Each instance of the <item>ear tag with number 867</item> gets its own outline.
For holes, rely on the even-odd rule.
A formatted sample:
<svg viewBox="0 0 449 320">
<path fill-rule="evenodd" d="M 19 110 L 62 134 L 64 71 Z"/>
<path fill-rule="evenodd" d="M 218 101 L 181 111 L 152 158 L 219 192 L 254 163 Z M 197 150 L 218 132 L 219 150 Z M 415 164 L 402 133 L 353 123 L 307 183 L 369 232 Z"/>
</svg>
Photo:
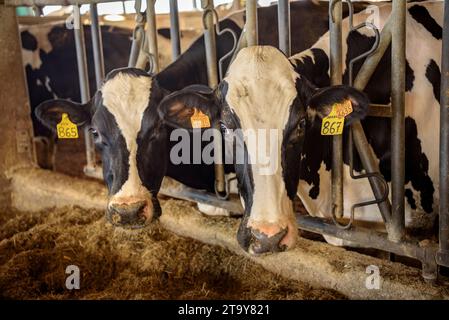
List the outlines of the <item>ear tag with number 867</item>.
<svg viewBox="0 0 449 320">
<path fill-rule="evenodd" d="M 59 124 L 57 124 L 57 132 L 58 138 L 63 139 L 74 139 L 78 138 L 78 132 L 77 125 L 71 122 L 69 118 L 67 113 L 62 113 L 62 118 Z"/>
<path fill-rule="evenodd" d="M 328 116 L 323 119 L 321 129 L 321 135 L 340 135 L 343 133 L 344 123 L 345 116 L 353 112 L 352 104 L 350 100 L 346 100 L 341 103 L 337 103 L 333 104 L 332 109 Z"/>
</svg>

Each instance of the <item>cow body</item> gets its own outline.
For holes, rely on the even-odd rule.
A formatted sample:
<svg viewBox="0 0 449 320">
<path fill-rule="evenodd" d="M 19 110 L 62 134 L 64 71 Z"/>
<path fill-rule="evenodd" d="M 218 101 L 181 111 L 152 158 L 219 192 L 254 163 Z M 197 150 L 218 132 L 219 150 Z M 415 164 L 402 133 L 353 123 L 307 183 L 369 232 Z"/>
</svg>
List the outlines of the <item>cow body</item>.
<svg viewBox="0 0 449 320">
<path fill-rule="evenodd" d="M 438 206 L 439 107 L 441 46 L 443 11 L 443 2 L 423 2 L 407 4 L 406 66 L 405 127 L 406 219 L 406 224 L 411 227 L 429 227 L 434 221 Z M 318 134 L 306 143 L 301 163 L 301 179 L 298 189 L 298 194 L 310 214 L 330 218 L 331 210 L 331 140 Z M 367 117 L 362 124 L 372 151 L 379 164 L 380 170 L 387 182 L 391 183 L 391 149 L 390 142 L 391 126 L 389 118 Z M 291 57 L 291 61 L 317 86 L 325 86 L 329 84 L 329 35 L 325 34 L 310 50 Z M 388 49 L 365 89 L 372 103 L 389 104 L 391 88 L 390 82 L 391 60 Z M 349 160 L 346 145 L 344 151 L 344 215 L 349 218 L 351 205 L 374 198 L 367 179 L 353 180 L 349 174 Z M 362 31 L 350 34 L 343 46 L 343 53 L 345 58 L 344 71 L 344 82 L 348 81 L 348 66 L 350 59 L 366 51 L 372 46 L 374 39 L 371 33 Z M 356 209 L 356 220 L 377 223 L 382 221 L 379 210 L 375 205 Z M 382 29 L 391 11 L 391 4 L 379 6 L 380 19 L 378 28 Z M 354 15 L 354 25 L 364 22 L 368 17 L 364 12 Z M 357 156 L 355 162 L 355 170 L 359 172 L 363 169 Z M 363 62 L 363 60 L 354 65 L 354 79 Z M 343 22 L 343 34 L 348 34 L 348 20 Z M 344 242 L 332 239 L 333 244 L 343 244 Z M 343 140 L 347 143 L 347 131 Z"/>
</svg>

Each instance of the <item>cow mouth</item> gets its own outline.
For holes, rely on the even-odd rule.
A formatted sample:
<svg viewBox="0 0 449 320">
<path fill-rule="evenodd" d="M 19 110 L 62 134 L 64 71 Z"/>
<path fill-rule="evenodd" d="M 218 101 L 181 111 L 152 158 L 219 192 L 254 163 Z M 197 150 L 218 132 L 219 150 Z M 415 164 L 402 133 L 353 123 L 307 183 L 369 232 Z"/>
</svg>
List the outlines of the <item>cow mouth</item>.
<svg viewBox="0 0 449 320">
<path fill-rule="evenodd" d="M 154 195 L 151 199 L 152 206 L 152 210 L 150 213 L 149 210 L 150 206 L 146 206 L 137 214 L 130 216 L 124 214 L 112 209 L 108 206 L 105 214 L 107 221 L 111 223 L 113 226 L 118 227 L 125 229 L 130 229 L 134 230 L 138 229 L 142 229 L 150 225 L 154 222 L 160 217 L 162 212 L 161 207 L 159 201 Z"/>
</svg>

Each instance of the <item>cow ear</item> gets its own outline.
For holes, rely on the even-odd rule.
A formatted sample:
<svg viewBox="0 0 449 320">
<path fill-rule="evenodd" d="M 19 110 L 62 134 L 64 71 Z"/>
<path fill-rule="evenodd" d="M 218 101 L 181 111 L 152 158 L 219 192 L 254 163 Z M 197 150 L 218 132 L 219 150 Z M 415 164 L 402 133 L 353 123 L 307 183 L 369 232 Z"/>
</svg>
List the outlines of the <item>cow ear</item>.
<svg viewBox="0 0 449 320">
<path fill-rule="evenodd" d="M 307 111 L 309 118 L 313 118 L 317 116 L 322 119 L 330 114 L 333 109 L 334 109 L 345 117 L 345 125 L 351 125 L 354 121 L 363 119 L 367 116 L 369 109 L 369 99 L 364 93 L 352 87 L 344 85 L 334 86 L 317 90 L 309 99 Z"/>
<path fill-rule="evenodd" d="M 83 104 L 77 103 L 69 100 L 57 99 L 55 100 L 49 100 L 42 103 L 35 109 L 35 115 L 45 126 L 54 131 L 56 130 L 56 125 L 61 121 L 63 113 L 66 113 L 71 121 L 80 127 L 90 124 L 91 119 L 90 106 L 90 102 Z"/>
<path fill-rule="evenodd" d="M 170 126 L 177 128 L 191 129 L 198 128 L 209 128 L 218 120 L 220 112 L 218 102 L 216 98 L 215 91 L 206 86 L 200 85 L 193 85 L 171 94 L 165 97 L 158 106 L 158 114 L 161 119 Z"/>
</svg>

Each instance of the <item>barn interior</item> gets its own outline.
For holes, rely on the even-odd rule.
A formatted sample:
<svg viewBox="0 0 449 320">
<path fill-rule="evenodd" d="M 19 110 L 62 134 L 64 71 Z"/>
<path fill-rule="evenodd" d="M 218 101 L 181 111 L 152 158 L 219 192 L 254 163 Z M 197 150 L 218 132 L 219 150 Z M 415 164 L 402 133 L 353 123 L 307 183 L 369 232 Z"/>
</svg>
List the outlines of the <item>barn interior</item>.
<svg viewBox="0 0 449 320">
<path fill-rule="evenodd" d="M 39 102 L 32 87 L 59 90 L 47 71 L 73 85 L 72 91 L 65 96 L 56 93 L 48 98 L 69 98 L 81 102 L 87 102 L 103 83 L 105 75 L 115 68 L 130 66 L 142 69 L 151 74 L 164 70 L 204 34 L 209 86 L 214 88 L 222 78 L 221 62 L 217 58 L 216 22 L 238 11 L 245 12 L 245 28 L 229 55 L 234 56 L 243 47 L 258 44 L 257 8 L 277 4 L 279 48 L 287 56 L 291 55 L 290 23 L 295 17 L 290 15 L 291 1 L 195 1 L 158 0 L 113 2 L 109 0 L 0 0 L 0 75 L 3 87 L 0 93 L 1 126 L 0 158 L 0 298 L 5 299 L 205 299 L 329 300 L 350 299 L 449 299 L 449 131 L 448 94 L 441 96 L 441 107 L 440 162 L 439 207 L 430 225 L 413 229 L 405 227 L 404 198 L 404 176 L 397 169 L 388 187 L 376 163 L 368 154 L 368 143 L 360 122 L 351 125 L 353 143 L 363 164 L 365 178 L 370 180 L 374 200 L 359 205 L 378 206 L 384 222 L 381 233 L 343 215 L 342 141 L 340 136 L 333 136 L 332 203 L 336 210 L 332 219 L 312 217 L 298 197 L 294 203 L 300 234 L 295 247 L 285 252 L 254 256 L 244 251 L 237 242 L 236 236 L 243 210 L 239 197 L 226 192 L 228 182 L 221 165 L 216 165 L 217 194 L 191 188 L 165 177 L 159 196 L 163 213 L 159 220 L 142 229 L 131 230 L 114 227 L 104 216 L 109 194 L 103 180 L 101 157 L 94 147 L 91 133 L 80 129 L 78 139 L 55 139 L 55 133 L 41 127 L 33 112 Z M 392 168 L 404 168 L 406 161 L 404 153 L 404 106 L 405 58 L 400 55 L 404 52 L 406 0 L 393 0 L 392 21 L 381 30 L 369 25 L 376 37 L 372 50 L 361 55 L 366 62 L 350 84 L 361 91 L 365 87 L 385 51 L 392 44 L 392 99 L 389 105 L 371 105 L 371 116 L 391 118 L 393 128 L 397 128 L 392 137 Z M 342 21 L 346 1 L 312 1 L 332 14 L 330 21 L 331 83 L 342 84 Z M 441 92 L 449 92 L 449 0 L 444 0 L 443 52 L 441 66 Z M 81 272 L 80 289 L 67 288 L 67 267 L 75 265 Z M 230 216 L 208 216 L 199 210 L 197 202 L 232 211 Z M 380 270 L 381 290 L 370 289 L 366 282 L 372 266 Z M 359 244 L 355 247 L 337 247 L 327 243 L 322 234 Z M 59 61 L 35 78 L 31 76 L 43 63 L 43 55 Z M 49 46 L 60 45 L 65 51 L 47 53 L 50 35 L 58 37 Z M 29 51 L 28 35 L 36 36 L 39 45 Z"/>
</svg>

